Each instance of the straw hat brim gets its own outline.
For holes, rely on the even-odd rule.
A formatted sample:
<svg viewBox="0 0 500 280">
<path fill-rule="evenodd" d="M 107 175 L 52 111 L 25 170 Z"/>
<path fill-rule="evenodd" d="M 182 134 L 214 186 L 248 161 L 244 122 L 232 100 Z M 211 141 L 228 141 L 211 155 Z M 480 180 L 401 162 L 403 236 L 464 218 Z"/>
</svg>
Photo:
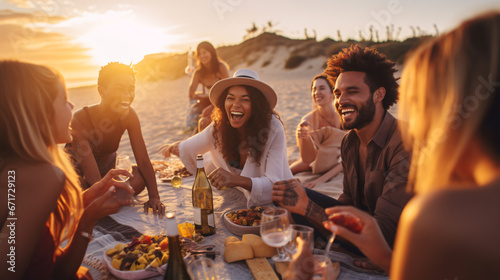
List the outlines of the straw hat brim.
<svg viewBox="0 0 500 280">
<path fill-rule="evenodd" d="M 223 91 L 230 87 L 235 86 L 241 86 L 245 85 L 254 87 L 262 93 L 270 105 L 271 109 L 274 109 L 277 103 L 277 95 L 275 91 L 271 87 L 265 83 L 255 79 L 242 77 L 234 77 L 221 80 L 215 83 L 211 88 L 209 95 L 210 102 L 217 107 L 216 103 Z"/>
</svg>

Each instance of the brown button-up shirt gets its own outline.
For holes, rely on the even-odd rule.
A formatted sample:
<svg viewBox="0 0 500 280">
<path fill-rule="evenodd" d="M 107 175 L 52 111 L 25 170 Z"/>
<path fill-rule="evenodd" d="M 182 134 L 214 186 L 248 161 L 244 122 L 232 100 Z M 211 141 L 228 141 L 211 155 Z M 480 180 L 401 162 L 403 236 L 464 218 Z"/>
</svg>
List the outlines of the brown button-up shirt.
<svg viewBox="0 0 500 280">
<path fill-rule="evenodd" d="M 366 171 L 363 178 L 364 185 L 358 186 L 359 154 L 360 140 L 354 130 L 349 131 L 342 139 L 341 152 L 344 176 L 343 181 L 343 192 L 338 200 L 344 204 L 351 205 L 369 212 L 377 221 L 389 245 L 393 245 L 400 215 L 404 207 L 411 197 L 406 191 L 407 179 L 412 155 L 404 149 L 400 133 L 397 127 L 397 120 L 387 111 L 381 123 L 372 140 L 367 145 Z"/>
</svg>

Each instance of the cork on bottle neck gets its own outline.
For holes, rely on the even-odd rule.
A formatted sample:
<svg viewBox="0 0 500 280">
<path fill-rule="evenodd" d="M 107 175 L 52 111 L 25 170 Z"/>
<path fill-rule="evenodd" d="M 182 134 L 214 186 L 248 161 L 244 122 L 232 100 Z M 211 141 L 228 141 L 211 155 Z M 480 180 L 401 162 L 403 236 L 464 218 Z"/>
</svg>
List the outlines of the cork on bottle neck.
<svg viewBox="0 0 500 280">
<path fill-rule="evenodd" d="M 200 168 L 204 168 L 203 157 L 203 155 L 199 154 L 197 156 L 197 166 L 198 170 Z"/>
</svg>

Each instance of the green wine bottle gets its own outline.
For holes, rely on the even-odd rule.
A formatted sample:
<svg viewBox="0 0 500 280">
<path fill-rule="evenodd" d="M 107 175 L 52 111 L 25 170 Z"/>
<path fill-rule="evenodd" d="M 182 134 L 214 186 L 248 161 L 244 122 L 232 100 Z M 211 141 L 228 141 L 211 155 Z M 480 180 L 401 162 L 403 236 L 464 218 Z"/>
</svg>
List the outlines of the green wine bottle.
<svg viewBox="0 0 500 280">
<path fill-rule="evenodd" d="M 186 280 L 191 279 L 187 271 L 181 252 L 180 240 L 175 216 L 176 213 L 170 212 L 166 214 L 166 223 L 165 221 L 169 245 L 169 258 L 165 275 L 163 279 L 170 280 Z"/>
</svg>

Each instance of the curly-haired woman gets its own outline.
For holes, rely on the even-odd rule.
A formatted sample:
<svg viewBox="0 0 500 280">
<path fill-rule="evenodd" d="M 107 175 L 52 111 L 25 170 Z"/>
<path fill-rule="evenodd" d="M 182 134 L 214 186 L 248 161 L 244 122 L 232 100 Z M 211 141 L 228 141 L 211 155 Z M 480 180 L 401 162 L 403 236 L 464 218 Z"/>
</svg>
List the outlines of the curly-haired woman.
<svg viewBox="0 0 500 280">
<path fill-rule="evenodd" d="M 214 105 L 213 122 L 202 132 L 184 141 L 161 147 L 163 156 L 168 157 L 172 154 L 178 155 L 190 172 L 194 172 L 196 168 L 196 155 L 210 152 L 212 160 L 216 168 L 209 176 L 212 185 L 218 189 L 225 187 L 230 188 L 236 187 L 242 191 L 247 198 L 249 206 L 271 203 L 272 184 L 276 181 L 294 178 L 287 163 L 286 141 L 283 127 L 278 115 L 273 110 L 277 102 L 277 96 L 274 90 L 267 84 L 259 80 L 257 73 L 247 69 L 241 69 L 235 73 L 233 77 L 219 81 L 212 88 L 210 92 L 210 101 Z"/>
</svg>

